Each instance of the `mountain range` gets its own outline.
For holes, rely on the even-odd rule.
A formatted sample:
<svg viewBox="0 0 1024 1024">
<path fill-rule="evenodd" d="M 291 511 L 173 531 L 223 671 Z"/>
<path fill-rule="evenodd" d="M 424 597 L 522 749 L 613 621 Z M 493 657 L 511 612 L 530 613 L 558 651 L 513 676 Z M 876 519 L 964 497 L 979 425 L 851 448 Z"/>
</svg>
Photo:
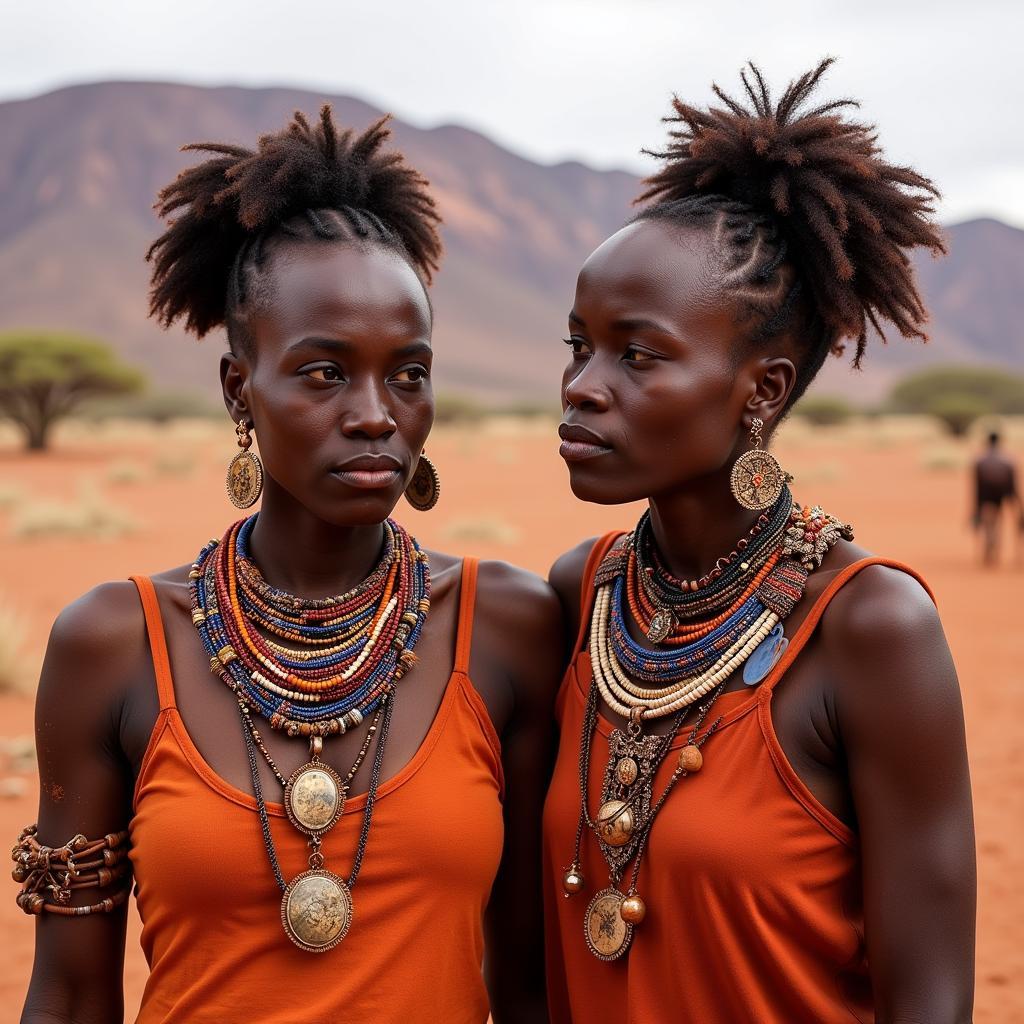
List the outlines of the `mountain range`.
<svg viewBox="0 0 1024 1024">
<path fill-rule="evenodd" d="M 0 329 L 31 326 L 71 329 L 105 338 L 128 360 L 144 368 L 159 389 L 193 389 L 211 398 L 219 393 L 216 366 L 224 339 L 211 336 L 198 345 L 179 330 L 162 331 L 146 317 L 148 272 L 143 253 L 161 228 L 151 207 L 157 191 L 196 157 L 178 152 L 182 144 L 210 139 L 252 145 L 260 134 L 280 128 L 297 108 L 313 116 L 323 101 L 331 101 L 338 122 L 361 129 L 381 113 L 358 99 L 280 88 L 203 87 L 165 83 L 108 82 L 68 87 L 28 99 L 0 103 Z M 529 400 L 554 404 L 565 351 L 561 343 L 578 267 L 590 251 L 627 219 L 640 182 L 628 172 L 595 170 L 575 161 L 546 166 L 515 154 L 475 131 L 452 125 L 423 129 L 395 119 L 395 142 L 429 179 L 444 219 L 445 260 L 434 288 L 437 388 L 496 401 Z M 917 269 L 932 316 L 928 346 L 897 340 L 868 352 L 867 367 L 854 381 L 845 362 L 832 361 L 815 386 L 818 391 L 877 398 L 902 372 L 940 362 L 976 362 L 1024 369 L 1024 231 L 988 218 L 948 226 L 949 257 L 917 259 Z"/>
</svg>

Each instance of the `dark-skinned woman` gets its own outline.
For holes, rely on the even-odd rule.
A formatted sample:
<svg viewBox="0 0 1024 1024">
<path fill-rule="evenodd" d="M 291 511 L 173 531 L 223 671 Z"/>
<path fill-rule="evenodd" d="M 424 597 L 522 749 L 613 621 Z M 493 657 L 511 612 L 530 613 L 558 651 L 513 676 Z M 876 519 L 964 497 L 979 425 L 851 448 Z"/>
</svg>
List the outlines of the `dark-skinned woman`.
<svg viewBox="0 0 1024 1024">
<path fill-rule="evenodd" d="M 919 335 L 924 313 L 906 256 L 915 245 L 941 251 L 928 179 L 884 161 L 871 129 L 846 119 L 847 101 L 815 105 L 811 98 L 827 61 L 773 100 L 756 67 L 744 74 L 745 97 L 700 110 L 676 100 L 671 140 L 644 195 L 642 213 L 589 256 L 580 273 L 569 323 L 570 361 L 563 378 L 562 452 L 577 497 L 606 505 L 646 499 L 649 507 L 632 531 L 586 542 L 557 560 L 550 574 L 572 621 L 573 659 L 558 700 L 561 744 L 545 811 L 545 873 L 550 1007 L 555 1022 L 774 1024 L 861 1022 L 957 1024 L 971 1020 L 975 890 L 971 798 L 958 682 L 930 593 L 913 571 L 854 546 L 851 526 L 829 512 L 794 500 L 785 472 L 767 449 L 774 430 L 832 351 L 851 339 L 859 362 L 868 333 L 888 322 L 905 336 Z"/>
<path fill-rule="evenodd" d="M 422 451 L 433 420 L 430 279 L 439 259 L 438 218 L 423 178 L 389 147 L 383 120 L 360 135 L 338 131 L 327 108 L 314 126 L 298 115 L 285 131 L 262 138 L 256 151 L 205 143 L 207 157 L 161 194 L 160 212 L 176 217 L 153 247 L 153 311 L 165 324 L 180 319 L 198 336 L 226 325 L 230 349 L 220 361 L 223 392 L 240 448 L 227 474 L 230 498 L 248 513 L 188 563 L 153 576 L 103 584 L 62 611 L 52 630 L 38 697 L 38 739 L 42 792 L 38 830 L 21 838 L 22 905 L 39 914 L 35 964 L 23 1022 L 121 1020 L 125 900 L 133 874 L 150 970 L 139 1022 L 451 1021 L 545 1021 L 539 831 L 562 631 L 558 599 L 545 582 L 508 566 L 424 551 L 390 515 L 404 493 L 416 508 L 430 508 L 439 480 Z"/>
</svg>

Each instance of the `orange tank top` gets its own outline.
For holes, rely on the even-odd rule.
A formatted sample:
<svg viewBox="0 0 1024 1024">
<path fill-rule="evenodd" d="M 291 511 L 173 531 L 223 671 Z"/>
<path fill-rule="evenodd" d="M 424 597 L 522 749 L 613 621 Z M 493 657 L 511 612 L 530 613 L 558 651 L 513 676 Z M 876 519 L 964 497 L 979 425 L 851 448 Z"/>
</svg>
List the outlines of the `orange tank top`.
<svg viewBox="0 0 1024 1024">
<path fill-rule="evenodd" d="M 812 634 L 832 597 L 856 574 L 872 563 L 907 569 L 886 559 L 868 558 L 846 568 L 828 585 L 796 632 L 780 662 L 756 689 L 722 694 L 712 715 L 725 717 L 704 748 L 704 768 L 679 782 L 656 818 L 636 886 L 648 909 L 625 956 L 613 962 L 598 961 L 589 950 L 584 937 L 584 913 L 594 893 L 610 884 L 608 868 L 592 835 L 584 833 L 580 857 L 585 884 L 581 892 L 565 898 L 560 881 L 572 858 L 580 801 L 578 768 L 585 698 L 592 679 L 588 652 L 584 651 L 596 566 L 618 533 L 598 541 L 585 572 L 577 653 L 565 676 L 557 707 L 562 739 L 544 813 L 545 892 L 549 999 L 553 1024 L 608 1022 L 619 1024 L 660 1024 L 688 1020 L 711 1024 L 834 1024 L 875 1020 L 865 953 L 858 843 L 852 831 L 817 800 L 789 764 L 772 727 L 771 694 Z M 610 722 L 600 715 L 593 740 L 589 789 L 592 804 L 600 790 L 609 750 Z M 674 770 L 676 759 L 670 752 L 659 767 L 653 789 L 656 799 Z M 680 734 L 672 749 L 687 742 Z"/>
<path fill-rule="evenodd" d="M 193 743 L 178 712 L 159 608 L 151 580 L 132 576 L 142 598 L 160 698 L 160 712 L 137 780 L 130 831 L 143 947 L 150 969 L 137 1024 L 203 1024 L 371 1021 L 396 1024 L 432 1020 L 463 1024 L 484 1024 L 489 1005 L 481 973 L 484 950 L 482 919 L 503 848 L 501 747 L 487 710 L 468 676 L 476 575 L 476 560 L 464 560 L 454 669 L 431 727 L 410 763 L 380 785 L 364 862 L 354 891 L 352 930 L 336 949 L 317 955 L 299 950 L 284 934 L 279 913 L 281 894 L 271 874 L 254 798 L 215 775 Z M 287 823 L 281 803 L 268 803 L 272 834 L 286 880 L 308 867 L 306 839 Z M 324 849 L 346 876 L 357 842 L 366 795 L 351 796 Z"/>
</svg>

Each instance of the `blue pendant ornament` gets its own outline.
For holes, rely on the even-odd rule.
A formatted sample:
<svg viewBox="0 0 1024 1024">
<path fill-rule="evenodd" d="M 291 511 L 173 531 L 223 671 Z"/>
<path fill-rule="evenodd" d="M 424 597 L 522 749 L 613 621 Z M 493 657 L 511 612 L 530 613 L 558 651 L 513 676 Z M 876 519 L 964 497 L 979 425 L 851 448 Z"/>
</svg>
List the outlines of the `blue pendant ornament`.
<svg viewBox="0 0 1024 1024">
<path fill-rule="evenodd" d="M 785 637 L 783 623 L 778 623 L 745 662 L 743 669 L 743 680 L 746 685 L 753 686 L 761 682 L 771 671 L 781 658 L 789 644 L 789 640 Z"/>
</svg>

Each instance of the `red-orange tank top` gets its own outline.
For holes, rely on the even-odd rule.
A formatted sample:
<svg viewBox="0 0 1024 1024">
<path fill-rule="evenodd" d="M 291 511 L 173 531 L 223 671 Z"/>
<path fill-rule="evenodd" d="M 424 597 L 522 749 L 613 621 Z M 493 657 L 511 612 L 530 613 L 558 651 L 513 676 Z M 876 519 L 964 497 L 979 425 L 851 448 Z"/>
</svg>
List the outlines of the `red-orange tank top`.
<svg viewBox="0 0 1024 1024">
<path fill-rule="evenodd" d="M 254 798 L 215 775 L 196 748 L 177 709 L 159 608 L 151 580 L 133 576 L 142 598 L 160 698 L 160 711 L 138 779 L 130 829 L 143 947 L 151 971 L 143 996 L 138 1024 L 253 1024 L 443 1021 L 453 1024 L 484 1024 L 489 1003 L 482 978 L 483 942 L 482 918 L 501 855 L 503 784 L 499 742 L 485 706 L 468 677 L 477 562 L 465 559 L 454 669 L 434 720 L 417 753 L 403 769 L 380 785 L 364 862 L 353 894 L 355 906 L 351 930 L 339 947 L 319 955 L 301 951 L 284 935 L 279 912 L 281 894 L 270 871 Z M 267 803 L 274 840 L 286 880 L 308 867 L 306 839 L 287 823 L 281 803 Z M 350 797 L 327 845 L 343 860 L 355 851 L 366 795 Z"/>
<path fill-rule="evenodd" d="M 601 962 L 590 953 L 584 937 L 584 913 L 595 892 L 609 884 L 608 868 L 593 837 L 585 832 L 581 849 L 584 890 L 566 899 L 560 881 L 572 858 L 580 801 L 578 768 L 585 697 L 592 678 L 588 653 L 584 649 L 597 564 L 618 533 L 598 541 L 585 571 L 579 643 L 558 698 L 561 745 L 544 812 L 545 899 L 549 997 L 552 1024 L 667 1024 L 685 1020 L 709 1024 L 845 1024 L 875 1020 L 865 953 L 858 843 L 850 829 L 814 798 L 789 763 L 772 728 L 771 694 L 812 634 L 832 597 L 856 574 L 872 563 L 907 569 L 884 559 L 865 559 L 846 568 L 828 585 L 796 632 L 781 660 L 757 689 L 722 694 L 714 709 L 725 718 L 705 747 L 704 769 L 680 782 L 657 815 L 636 886 L 648 909 L 625 956 L 613 962 Z M 612 724 L 601 716 L 593 738 L 589 794 L 600 793 Z M 654 794 L 662 792 L 677 759 L 667 755 L 655 777 Z M 680 734 L 672 749 L 686 743 Z"/>
</svg>

